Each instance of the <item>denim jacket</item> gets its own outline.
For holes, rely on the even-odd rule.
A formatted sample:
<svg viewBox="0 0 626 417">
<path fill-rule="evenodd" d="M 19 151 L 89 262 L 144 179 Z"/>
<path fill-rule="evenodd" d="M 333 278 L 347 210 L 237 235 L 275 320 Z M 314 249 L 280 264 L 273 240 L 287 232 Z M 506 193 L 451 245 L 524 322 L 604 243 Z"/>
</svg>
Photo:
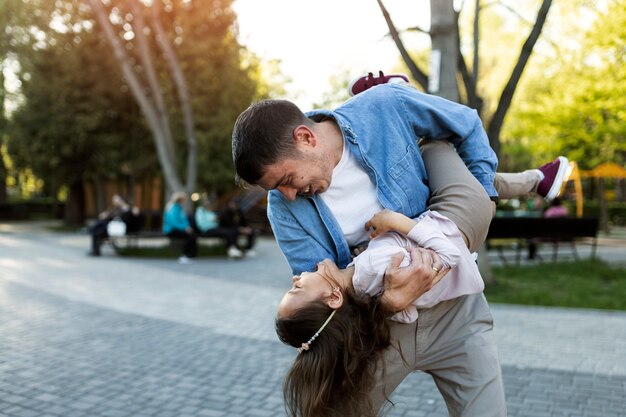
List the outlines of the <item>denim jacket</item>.
<svg viewBox="0 0 626 417">
<path fill-rule="evenodd" d="M 429 195 L 426 172 L 417 143 L 420 138 L 437 139 L 446 139 L 451 142 L 472 173 L 485 188 L 489 196 L 498 196 L 493 184 L 498 159 L 490 147 L 489 142 L 477 112 L 465 106 L 434 96 L 422 93 L 413 88 L 395 84 L 385 84 L 370 89 L 352 98 L 334 111 L 318 110 L 307 113 L 308 118 L 318 121 L 331 117 L 336 121 L 352 153 L 367 172 L 376 186 L 379 200 L 384 207 L 404 214 L 413 219 L 425 211 Z M 351 261 L 350 249 L 339 225 L 331 212 L 319 196 L 304 197 L 299 196 L 293 201 L 289 201 L 277 190 L 270 190 L 268 197 L 268 216 L 277 241 L 294 274 L 314 270 L 317 262 L 327 258 L 336 262 L 340 268 L 345 268 Z"/>
</svg>

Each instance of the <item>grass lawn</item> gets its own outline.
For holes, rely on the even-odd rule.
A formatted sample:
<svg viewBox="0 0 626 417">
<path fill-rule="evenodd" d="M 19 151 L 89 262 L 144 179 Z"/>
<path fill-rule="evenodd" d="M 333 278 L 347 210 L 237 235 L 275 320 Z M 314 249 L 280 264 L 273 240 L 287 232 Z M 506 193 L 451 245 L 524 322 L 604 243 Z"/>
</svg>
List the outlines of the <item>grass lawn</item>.
<svg viewBox="0 0 626 417">
<path fill-rule="evenodd" d="M 496 278 L 496 283 L 486 287 L 485 293 L 489 302 L 515 304 L 605 309 L 626 310 L 626 269 L 613 266 L 601 260 L 583 260 L 575 262 L 547 263 L 528 266 L 493 267 L 493 271 Z"/>
</svg>

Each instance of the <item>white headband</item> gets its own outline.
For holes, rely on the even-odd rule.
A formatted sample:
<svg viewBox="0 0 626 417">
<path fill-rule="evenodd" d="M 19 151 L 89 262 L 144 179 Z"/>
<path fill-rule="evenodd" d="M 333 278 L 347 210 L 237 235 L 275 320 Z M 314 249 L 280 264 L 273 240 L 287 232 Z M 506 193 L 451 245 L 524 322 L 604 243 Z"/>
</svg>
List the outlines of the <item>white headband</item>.
<svg viewBox="0 0 626 417">
<path fill-rule="evenodd" d="M 302 343 L 301 347 L 297 349 L 299 353 L 300 353 L 304 351 L 308 351 L 310 347 L 310 345 L 319 335 L 327 325 L 330 321 L 336 312 L 338 310 L 333 310 L 333 311 L 320 328 L 306 343 Z"/>
</svg>

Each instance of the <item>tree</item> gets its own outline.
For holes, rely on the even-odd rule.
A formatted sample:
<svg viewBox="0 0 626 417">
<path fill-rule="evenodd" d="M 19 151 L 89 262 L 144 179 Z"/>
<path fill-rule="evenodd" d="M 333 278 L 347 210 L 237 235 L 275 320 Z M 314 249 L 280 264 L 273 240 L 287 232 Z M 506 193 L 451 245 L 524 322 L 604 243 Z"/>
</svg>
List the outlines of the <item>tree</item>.
<svg viewBox="0 0 626 417">
<path fill-rule="evenodd" d="M 169 113 L 165 106 L 162 88 L 157 76 L 157 69 L 154 63 L 151 49 L 145 33 L 150 30 L 145 23 L 142 9 L 137 0 L 129 0 L 130 10 L 126 9 L 124 2 L 112 2 L 112 8 L 108 10 L 100 0 L 87 0 L 108 40 L 120 65 L 125 78 L 150 128 L 166 183 L 170 191 L 178 191 L 184 189 L 176 168 L 174 143 L 171 130 Z M 185 113 L 185 122 L 189 124 L 188 151 L 188 172 L 186 188 L 189 192 L 195 190 L 196 172 L 196 144 L 193 129 L 193 117 L 190 113 L 189 99 L 184 78 L 177 59 L 160 25 L 160 0 L 152 2 L 154 30 L 158 44 L 169 65 L 170 75 L 176 81 L 176 87 L 179 97 L 182 97 L 181 107 Z M 136 49 L 136 57 L 131 56 L 126 49 Z M 133 58 L 137 59 L 140 65 L 134 66 Z"/>
<path fill-rule="evenodd" d="M 429 34 L 431 38 L 432 48 L 430 61 L 439 69 L 436 74 L 427 75 L 412 58 L 404 46 L 399 32 L 395 26 L 382 0 L 377 0 L 379 6 L 389 28 L 390 34 L 399 50 L 402 58 L 413 78 L 424 90 L 459 102 L 461 88 L 465 93 L 465 103 L 483 114 L 483 99 L 478 89 L 480 62 L 480 30 L 479 19 L 484 6 L 481 6 L 480 0 L 475 0 L 474 17 L 472 68 L 467 66 L 462 50 L 459 34 L 459 13 L 453 9 L 453 0 L 431 0 L 431 27 L 429 31 L 414 27 L 411 30 Z M 552 4 L 552 0 L 542 0 L 535 22 L 522 47 L 516 63 L 501 94 L 495 111 L 486 129 L 493 149 L 498 153 L 500 152 L 500 134 L 505 117 L 510 107 L 513 96 L 534 47 L 544 26 L 548 12 Z M 460 89 L 457 80 L 461 80 Z M 436 77 L 435 83 L 431 77 Z"/>
<path fill-rule="evenodd" d="M 7 127 L 7 116 L 5 107 L 7 96 L 5 88 L 5 79 L 4 74 L 5 64 L 9 57 L 10 49 L 10 36 L 6 33 L 0 39 L 0 205 L 5 204 L 7 200 L 7 169 L 5 164 L 2 150 L 4 146 Z M 16 15 L 19 15 L 20 7 L 20 3 L 13 0 L 8 0 L 0 3 L 0 27 L 5 28 L 5 32 L 10 32 L 12 25 L 16 19 Z"/>
<path fill-rule="evenodd" d="M 81 222 L 82 184 L 86 181 L 102 184 L 111 178 L 116 181 L 160 177 L 158 160 L 148 120 L 133 97 L 129 83 L 104 34 L 93 21 L 92 10 L 80 0 L 58 0 L 52 3 L 41 0 L 14 1 L 29 11 L 12 20 L 10 51 L 20 63 L 18 73 L 21 83 L 21 104 L 9 120 L 9 152 L 18 169 L 30 169 L 42 180 L 51 196 L 61 187 L 69 187 L 69 206 L 75 208 L 71 220 Z M 157 51 L 157 32 L 165 36 L 175 51 L 188 93 L 181 101 L 180 82 L 170 77 L 172 64 L 160 54 L 142 58 L 136 43 L 125 43 L 124 47 L 133 72 L 139 71 L 143 89 L 155 84 L 162 94 L 158 105 L 169 122 L 171 142 L 167 151 L 179 177 L 188 165 L 189 155 L 180 146 L 188 143 L 189 131 L 193 131 L 197 145 L 193 158 L 198 157 L 199 190 L 217 194 L 234 189 L 230 142 L 231 128 L 237 116 L 251 101 L 268 95 L 268 86 L 261 71 L 261 61 L 236 42 L 236 19 L 230 8 L 230 2 L 181 1 L 167 3 L 160 13 L 159 28 L 149 30 L 144 27 L 146 50 Z M 130 39 L 140 25 L 129 10 L 125 30 L 117 20 L 114 26 Z M 144 62 L 152 61 L 154 72 L 152 81 L 142 75 Z M 153 20 L 152 9 L 137 4 L 145 21 Z M 181 102 L 187 100 L 195 119 L 185 119 Z M 157 101 L 151 94 L 144 94 L 149 100 Z"/>
<path fill-rule="evenodd" d="M 220 195 L 234 189 L 234 170 L 231 153 L 231 137 L 232 127 L 239 114 L 255 100 L 266 97 L 271 90 L 265 77 L 273 77 L 274 67 L 264 64 L 253 54 L 245 49 L 237 42 L 236 21 L 232 10 L 206 7 L 205 2 L 195 2 L 178 12 L 169 14 L 164 20 L 169 28 L 168 33 L 181 33 L 177 38 L 173 38 L 173 42 L 177 47 L 177 52 L 192 95 L 191 103 L 196 120 L 199 159 L 198 164 L 198 176 L 199 190 Z M 182 122 L 172 97 L 170 108 L 174 109 L 173 126 L 174 132 L 183 132 Z M 222 4 L 230 4 L 230 0 Z"/>
<path fill-rule="evenodd" d="M 576 160 L 582 169 L 589 169 L 603 162 L 614 162 L 624 164 L 626 160 L 626 59 L 626 5 L 624 0 L 608 1 L 605 11 L 589 6 L 579 12 L 587 17 L 597 15 L 593 25 L 584 30 L 577 30 L 579 38 L 569 38 L 574 47 L 570 50 L 561 47 L 558 52 L 546 55 L 527 78 L 521 95 L 504 132 L 503 139 L 507 144 L 507 159 L 512 160 L 517 154 L 512 152 L 512 145 L 533 155 L 535 163 L 557 154 L 565 154 L 572 160 Z"/>
<path fill-rule="evenodd" d="M 156 173 L 156 167 L 145 133 L 135 105 L 128 97 L 127 90 L 115 61 L 104 58 L 107 46 L 96 32 L 84 31 L 79 34 L 73 32 L 61 33 L 49 33 L 48 42 L 62 47 L 36 49 L 25 48 L 20 55 L 22 90 L 25 103 L 14 112 L 10 125 L 9 152 L 16 165 L 22 169 L 31 168 L 37 177 L 44 179 L 50 194 L 55 195 L 60 187 L 65 186 L 70 190 L 66 206 L 66 222 L 74 224 L 81 223 L 84 217 L 84 192 L 83 183 L 87 179 L 99 184 L 105 179 L 118 177 L 122 175 L 141 175 L 141 171 Z"/>
<path fill-rule="evenodd" d="M 461 97 L 460 90 L 463 89 L 466 104 L 475 109 L 484 117 L 484 99 L 478 90 L 480 63 L 480 26 L 479 22 L 482 8 L 479 0 L 475 0 L 473 28 L 472 66 L 468 68 L 462 52 L 459 27 L 460 12 L 454 10 L 453 0 L 431 0 L 431 26 L 429 32 L 419 28 L 411 29 L 430 35 L 432 47 L 429 60 L 430 75 L 423 71 L 407 51 L 393 22 L 382 0 L 377 0 L 393 39 L 405 64 L 408 68 L 413 78 L 424 90 L 459 103 Z M 535 44 L 541 32 L 552 0 L 543 0 L 534 25 L 523 46 L 516 63 L 502 92 L 496 109 L 486 129 L 492 147 L 496 153 L 500 153 L 500 133 L 505 116 L 509 109 L 513 95 Z M 488 262 L 481 262 L 481 272 L 486 283 L 493 283 L 495 278 Z M 486 248 L 483 244 L 481 258 L 486 258 Z"/>
<path fill-rule="evenodd" d="M 3 62 L 0 60 L 0 205 L 5 204 L 7 200 L 7 186 L 6 182 L 7 176 L 7 170 L 4 161 L 3 151 L 2 151 L 5 138 L 6 124 L 7 122 L 5 112 L 5 96 L 6 96 L 4 84 Z"/>
<path fill-rule="evenodd" d="M 198 174 L 197 157 L 202 147 L 220 162 L 215 166 L 200 170 L 204 185 L 208 182 L 215 188 L 224 188 L 224 172 L 232 172 L 232 163 L 224 164 L 226 134 L 236 116 L 257 94 L 259 84 L 252 81 L 245 71 L 255 71 L 257 63 L 242 68 L 242 49 L 236 39 L 235 16 L 231 8 L 232 0 L 219 0 L 210 3 L 180 0 L 167 2 L 156 0 L 146 8 L 137 0 L 112 2 L 107 9 L 101 0 L 87 0 L 112 47 L 130 88 L 150 128 L 169 190 L 177 190 L 182 188 L 178 167 L 186 167 L 186 191 L 196 191 L 196 179 Z M 213 113 L 207 114 L 207 107 L 198 107 L 204 100 L 202 94 L 207 94 L 217 106 L 213 106 Z M 187 152 L 177 152 L 178 138 L 182 132 Z M 162 63 L 153 58 L 154 44 L 161 51 Z M 182 129 L 176 130 L 180 125 L 172 116 L 182 120 Z M 176 159 L 186 153 L 186 163 Z M 149 24 L 143 14 L 150 15 Z M 207 117 L 195 118 L 196 113 Z M 233 96 L 234 90 L 242 93 Z M 206 175 L 212 170 L 215 175 Z M 176 95 L 177 101 L 170 100 Z"/>
<path fill-rule="evenodd" d="M 322 101 L 318 103 L 314 103 L 313 108 L 326 109 L 335 107 L 347 101 L 350 97 L 347 86 L 352 76 L 349 70 L 342 71 L 344 72 L 336 74 L 329 79 L 330 88 L 327 92 L 323 93 Z"/>
</svg>

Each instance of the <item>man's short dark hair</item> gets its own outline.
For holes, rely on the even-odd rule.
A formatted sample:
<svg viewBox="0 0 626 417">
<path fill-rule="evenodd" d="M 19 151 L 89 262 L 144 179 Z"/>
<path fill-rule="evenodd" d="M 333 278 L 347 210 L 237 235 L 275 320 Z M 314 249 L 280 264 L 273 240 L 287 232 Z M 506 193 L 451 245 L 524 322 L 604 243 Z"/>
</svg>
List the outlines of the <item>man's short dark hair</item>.
<svg viewBox="0 0 626 417">
<path fill-rule="evenodd" d="M 238 177 L 248 183 L 256 184 L 264 174 L 268 166 L 287 158 L 296 158 L 298 154 L 295 144 L 293 134 L 296 127 L 303 124 L 312 127 L 314 123 L 305 116 L 295 104 L 285 100 L 265 100 L 254 104 L 240 114 L 235 123 L 232 136 L 232 155 Z"/>
</svg>

